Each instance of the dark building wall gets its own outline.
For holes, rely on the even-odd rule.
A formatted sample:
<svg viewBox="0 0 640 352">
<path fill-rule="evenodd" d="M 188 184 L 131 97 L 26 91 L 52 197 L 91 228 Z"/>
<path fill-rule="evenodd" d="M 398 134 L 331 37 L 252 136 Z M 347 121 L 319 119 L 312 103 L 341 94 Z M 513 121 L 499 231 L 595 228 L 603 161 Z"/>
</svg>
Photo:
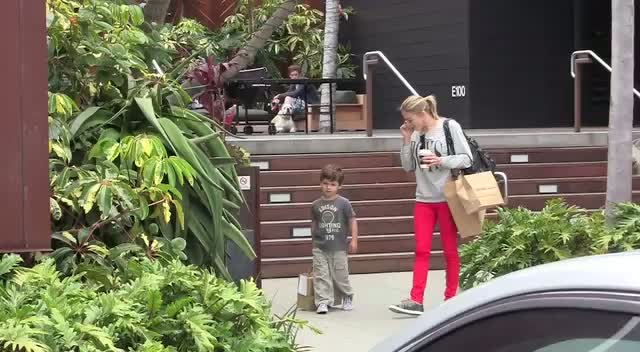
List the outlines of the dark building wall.
<svg viewBox="0 0 640 352">
<path fill-rule="evenodd" d="M 570 74 L 570 54 L 577 49 L 593 49 L 610 64 L 611 36 L 611 0 L 348 0 L 344 0 L 343 6 L 353 6 L 357 12 L 349 21 L 343 22 L 340 31 L 342 43 L 350 42 L 359 66 L 365 51 L 382 50 L 421 95 L 436 94 L 441 114 L 460 120 L 465 128 L 524 128 L 573 126 L 573 80 Z M 610 74 L 597 64 L 583 66 L 583 126 L 608 126 Z M 397 128 L 400 120 L 397 107 L 410 92 L 381 64 L 374 76 L 374 129 Z M 452 85 L 465 85 L 465 98 L 451 98 Z M 635 52 L 640 53 L 640 16 L 636 16 Z M 640 88 L 640 60 L 636 54 L 635 70 L 636 88 Z M 635 120 L 640 121 L 640 99 L 636 99 Z M 637 1 L 635 13 L 640 13 L 640 5 Z M 356 88 L 363 92 L 364 84 Z"/>
<path fill-rule="evenodd" d="M 469 44 L 468 0 L 343 0 L 343 6 L 353 6 L 357 12 L 349 21 L 343 22 L 340 30 L 342 42 L 349 42 L 360 66 L 364 52 L 377 50 L 382 51 L 417 91 L 421 95 L 435 94 L 438 99 L 440 115 L 451 117 L 460 121 L 465 127 L 469 127 L 469 98 L 452 98 L 451 90 L 453 85 L 468 85 L 469 77 Z M 394 75 L 382 63 L 374 76 L 374 129 L 394 129 L 400 126 L 400 116 L 397 109 L 401 103 L 410 93 Z"/>
<path fill-rule="evenodd" d="M 606 62 L 611 64 L 611 0 L 574 0 L 576 4 L 576 15 L 579 19 L 576 23 L 576 50 L 592 50 Z M 582 66 L 582 75 L 583 79 L 582 90 L 583 97 L 582 112 L 582 122 L 584 126 L 607 126 L 609 114 L 610 81 L 611 77 L 610 73 L 597 63 Z M 636 88 L 640 88 L 640 16 L 635 16 L 635 63 L 634 72 Z M 636 98 L 635 102 L 634 117 L 636 124 L 640 121 L 640 100 Z M 635 2 L 635 13 L 640 14 L 640 2 Z"/>
<path fill-rule="evenodd" d="M 569 70 L 570 55 L 573 51 L 573 0 L 483 0 L 470 2 L 470 86 L 472 128 L 510 128 L 570 126 L 572 122 L 573 85 Z"/>
</svg>

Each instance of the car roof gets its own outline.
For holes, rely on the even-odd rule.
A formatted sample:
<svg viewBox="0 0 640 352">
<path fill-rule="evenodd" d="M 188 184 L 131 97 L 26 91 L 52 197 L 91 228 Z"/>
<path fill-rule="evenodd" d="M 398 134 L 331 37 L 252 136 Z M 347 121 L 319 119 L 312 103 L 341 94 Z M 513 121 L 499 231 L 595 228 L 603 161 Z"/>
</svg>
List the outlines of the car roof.
<svg viewBox="0 0 640 352">
<path fill-rule="evenodd" d="M 383 352 L 395 351 L 406 343 L 421 335 L 428 329 L 438 325 L 459 315 L 492 302 L 516 296 L 545 292 L 577 290 L 606 291 L 640 292 L 640 277 L 637 272 L 640 267 L 640 250 L 621 253 L 580 257 L 537 266 L 518 271 L 499 277 L 479 286 L 461 293 L 453 299 L 447 301 L 417 318 L 415 324 L 404 327 L 402 331 L 388 338 L 373 348 L 371 352 Z"/>
</svg>

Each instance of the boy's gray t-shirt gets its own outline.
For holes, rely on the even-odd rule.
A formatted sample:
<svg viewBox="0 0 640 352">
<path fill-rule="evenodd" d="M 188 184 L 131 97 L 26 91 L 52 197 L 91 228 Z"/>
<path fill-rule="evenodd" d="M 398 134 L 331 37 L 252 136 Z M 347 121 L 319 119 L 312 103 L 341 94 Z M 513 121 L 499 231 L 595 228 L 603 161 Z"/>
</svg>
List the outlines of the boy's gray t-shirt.
<svg viewBox="0 0 640 352">
<path fill-rule="evenodd" d="M 348 199 L 340 196 L 333 200 L 326 200 L 321 198 L 313 202 L 311 211 L 312 215 L 313 225 L 312 232 L 314 247 L 327 251 L 346 251 L 347 247 L 347 237 L 350 232 L 350 223 L 352 218 L 356 215 Z"/>
</svg>

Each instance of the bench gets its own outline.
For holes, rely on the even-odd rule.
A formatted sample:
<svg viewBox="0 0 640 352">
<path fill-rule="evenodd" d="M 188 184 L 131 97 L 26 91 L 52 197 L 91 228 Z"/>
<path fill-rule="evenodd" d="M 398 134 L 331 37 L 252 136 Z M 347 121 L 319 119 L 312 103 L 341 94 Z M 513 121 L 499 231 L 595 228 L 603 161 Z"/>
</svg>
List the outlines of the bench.
<svg viewBox="0 0 640 352">
<path fill-rule="evenodd" d="M 357 94 L 352 91 L 336 91 L 335 97 L 336 101 L 335 106 L 335 122 L 334 131 L 361 131 L 366 130 L 366 94 Z M 317 131 L 319 128 L 320 108 L 320 104 L 309 104 L 307 117 L 308 121 L 308 126 L 310 131 Z M 304 131 L 305 127 L 305 123 L 304 119 L 298 120 L 294 119 L 297 130 Z"/>
</svg>

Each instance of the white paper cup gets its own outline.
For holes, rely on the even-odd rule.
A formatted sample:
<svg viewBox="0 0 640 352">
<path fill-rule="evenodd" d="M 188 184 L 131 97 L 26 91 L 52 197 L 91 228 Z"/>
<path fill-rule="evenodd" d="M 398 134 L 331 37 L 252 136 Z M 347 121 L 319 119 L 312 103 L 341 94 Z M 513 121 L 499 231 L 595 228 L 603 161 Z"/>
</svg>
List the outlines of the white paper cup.
<svg viewBox="0 0 640 352">
<path fill-rule="evenodd" d="M 429 155 L 432 155 L 435 154 L 431 151 L 427 149 L 423 149 L 419 150 L 418 154 L 420 158 L 420 168 L 427 168 L 430 166 L 422 162 L 422 158 Z"/>
</svg>

